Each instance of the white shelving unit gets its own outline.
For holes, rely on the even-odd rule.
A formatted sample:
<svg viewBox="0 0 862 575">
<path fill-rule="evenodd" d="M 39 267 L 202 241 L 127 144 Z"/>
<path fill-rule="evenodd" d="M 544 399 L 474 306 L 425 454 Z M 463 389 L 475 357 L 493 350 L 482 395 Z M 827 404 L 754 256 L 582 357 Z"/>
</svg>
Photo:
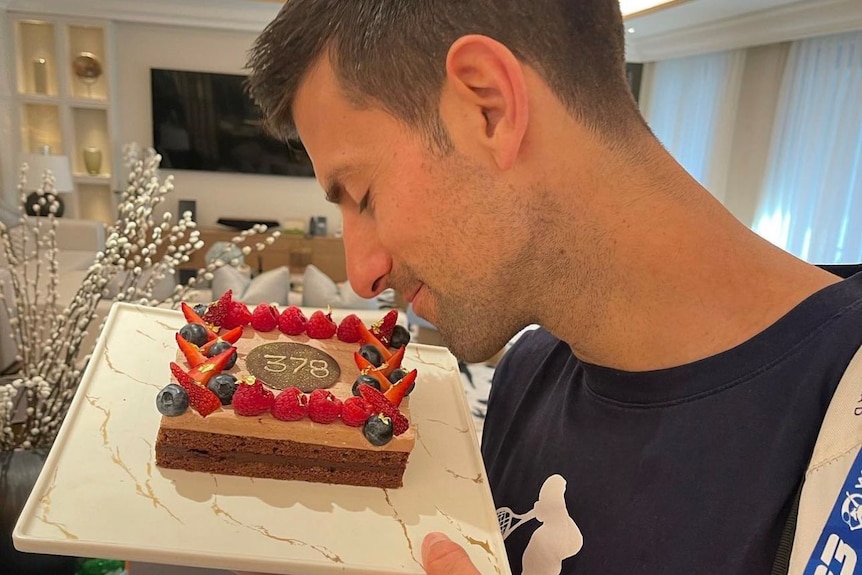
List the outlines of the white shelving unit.
<svg viewBox="0 0 862 575">
<path fill-rule="evenodd" d="M 17 135 L 18 166 L 24 155 L 38 153 L 48 146 L 51 153 L 69 156 L 75 185 L 74 193 L 63 196 L 68 216 L 112 222 L 115 218 L 115 196 L 113 192 L 117 163 L 112 136 L 114 125 L 112 106 L 112 26 L 110 22 L 10 13 L 9 23 L 14 44 L 14 100 L 17 113 L 12 115 Z"/>
</svg>

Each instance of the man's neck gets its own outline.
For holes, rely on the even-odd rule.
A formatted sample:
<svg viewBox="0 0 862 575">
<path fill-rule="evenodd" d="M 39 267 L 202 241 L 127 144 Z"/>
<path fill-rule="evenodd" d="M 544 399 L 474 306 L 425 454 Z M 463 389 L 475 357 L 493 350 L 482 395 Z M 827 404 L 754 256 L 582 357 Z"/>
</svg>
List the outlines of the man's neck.
<svg viewBox="0 0 862 575">
<path fill-rule="evenodd" d="M 685 364 L 732 348 L 765 329 L 814 292 L 840 279 L 805 263 L 771 245 L 738 222 L 696 182 L 683 175 L 672 192 L 619 194 L 606 184 L 609 197 L 623 198 L 627 206 L 607 206 L 596 210 L 593 257 L 569 262 L 570 276 L 552 282 L 541 298 L 539 322 L 569 344 L 583 361 L 629 371 L 653 370 Z M 585 238 L 577 238 L 582 247 Z"/>
</svg>

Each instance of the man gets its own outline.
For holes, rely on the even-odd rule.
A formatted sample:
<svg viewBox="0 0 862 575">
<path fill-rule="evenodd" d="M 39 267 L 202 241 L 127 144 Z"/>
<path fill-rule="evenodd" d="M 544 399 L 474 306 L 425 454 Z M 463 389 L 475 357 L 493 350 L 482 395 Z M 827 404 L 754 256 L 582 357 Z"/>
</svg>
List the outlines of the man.
<svg viewBox="0 0 862 575">
<path fill-rule="evenodd" d="M 494 499 L 508 525 L 505 543 L 514 573 L 678 573 L 768 574 L 827 405 L 843 370 L 862 341 L 862 276 L 845 281 L 777 249 L 739 223 L 668 155 L 643 122 L 625 81 L 623 28 L 617 0 L 448 1 L 358 0 L 289 0 L 252 49 L 250 89 L 275 135 L 301 138 L 329 199 L 342 209 L 349 278 L 355 291 L 368 298 L 391 286 L 401 292 L 419 314 L 437 326 L 455 356 L 471 362 L 489 357 L 527 324 L 541 324 L 504 356 L 493 385 L 482 444 Z M 424 566 L 429 573 L 476 573 L 460 546 L 434 533 L 424 543 Z"/>
</svg>

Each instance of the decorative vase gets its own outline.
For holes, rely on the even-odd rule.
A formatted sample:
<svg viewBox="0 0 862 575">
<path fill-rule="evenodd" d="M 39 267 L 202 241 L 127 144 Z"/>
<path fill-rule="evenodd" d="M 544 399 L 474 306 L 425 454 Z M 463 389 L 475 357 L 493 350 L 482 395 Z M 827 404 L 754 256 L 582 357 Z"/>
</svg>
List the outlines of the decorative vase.
<svg viewBox="0 0 862 575">
<path fill-rule="evenodd" d="M 47 192 L 42 193 L 34 191 L 27 196 L 25 202 L 25 211 L 29 216 L 38 217 L 45 217 L 49 216 L 50 204 L 56 200 L 57 205 L 54 213 L 55 217 L 62 217 L 64 213 L 64 203 L 60 195 L 57 195 Z"/>
<path fill-rule="evenodd" d="M 93 147 L 86 147 L 83 152 L 85 167 L 89 175 L 98 175 L 101 170 L 102 153 L 100 149 Z"/>
<path fill-rule="evenodd" d="M 34 92 L 38 94 L 47 94 L 47 62 L 45 58 L 35 58 L 33 61 L 33 70 Z"/>
<path fill-rule="evenodd" d="M 53 575 L 73 575 L 76 570 L 76 558 L 70 557 L 19 552 L 14 547 L 12 541 L 12 531 L 43 466 L 49 450 L 31 449 L 19 449 L 0 452 L 0 491 L 3 495 L 0 499 L 0 564 L 3 568 L 1 572 L 19 575 L 40 575 L 49 573 Z"/>
</svg>

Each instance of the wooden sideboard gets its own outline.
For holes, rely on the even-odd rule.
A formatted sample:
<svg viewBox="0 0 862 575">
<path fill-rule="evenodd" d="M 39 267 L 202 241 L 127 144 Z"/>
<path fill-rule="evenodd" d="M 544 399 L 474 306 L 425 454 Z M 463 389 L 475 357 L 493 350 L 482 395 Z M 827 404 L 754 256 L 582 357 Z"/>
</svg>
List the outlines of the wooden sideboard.
<svg viewBox="0 0 862 575">
<path fill-rule="evenodd" d="M 252 246 L 252 252 L 245 257 L 245 263 L 251 267 L 253 274 L 274 269 L 283 266 L 289 267 L 292 273 L 302 273 L 307 265 L 312 264 L 328 275 L 334 282 L 342 282 L 347 280 L 344 245 L 341 238 L 332 237 L 306 236 L 295 234 L 283 234 L 263 250 L 259 252 L 254 249 L 255 244 L 270 236 L 270 232 L 250 236 L 242 245 Z M 185 270 L 197 269 L 206 266 L 205 257 L 208 250 L 217 242 L 230 242 L 232 238 L 238 235 L 236 231 L 223 228 L 200 228 L 200 238 L 205 244 L 203 248 L 192 255 L 189 262 L 181 268 Z"/>
</svg>

